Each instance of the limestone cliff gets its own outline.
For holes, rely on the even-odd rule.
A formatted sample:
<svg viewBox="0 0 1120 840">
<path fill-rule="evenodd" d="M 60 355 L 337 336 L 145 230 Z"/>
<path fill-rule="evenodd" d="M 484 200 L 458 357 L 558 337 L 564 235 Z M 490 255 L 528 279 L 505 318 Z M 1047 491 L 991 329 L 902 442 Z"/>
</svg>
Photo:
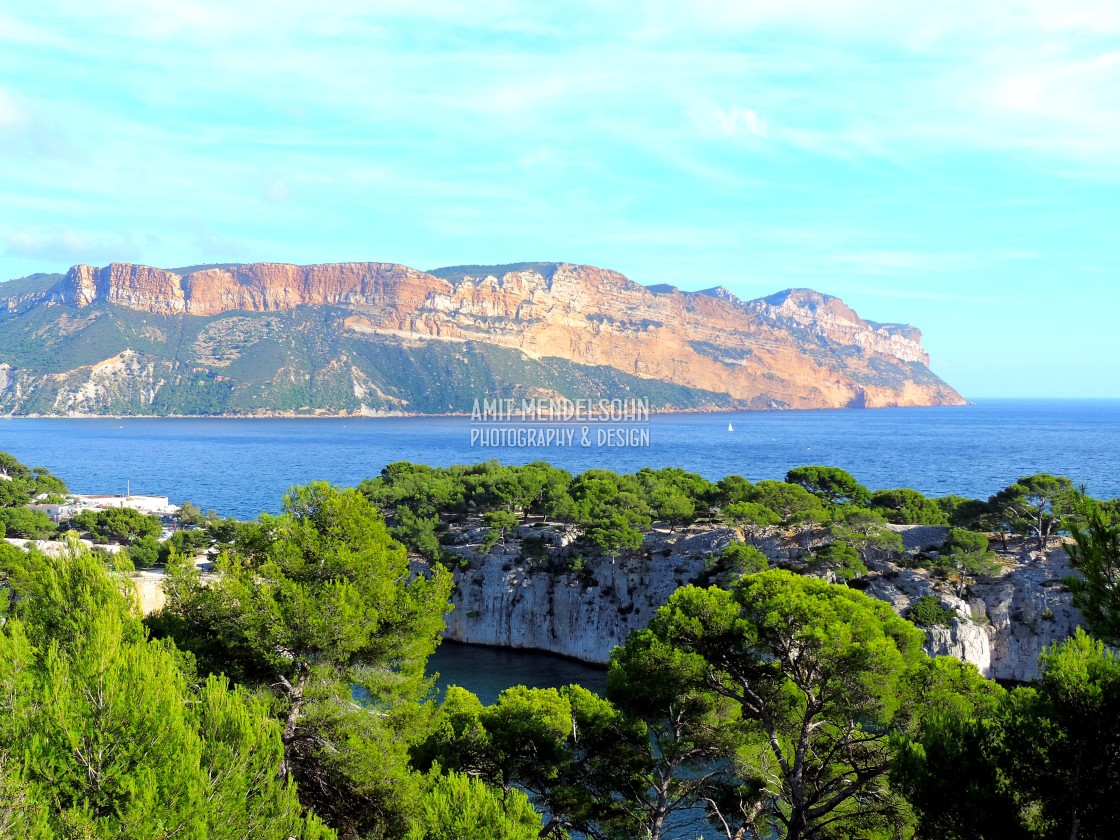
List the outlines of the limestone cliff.
<svg viewBox="0 0 1120 840">
<path fill-rule="evenodd" d="M 650 532 L 638 556 L 618 560 L 590 555 L 580 570 L 567 572 L 538 568 L 521 558 L 518 540 L 483 556 L 475 550 L 486 528 L 463 533 L 452 550 L 465 559 L 466 565 L 455 572 L 454 609 L 448 617 L 446 637 L 459 642 L 550 651 L 593 663 L 607 663 L 611 649 L 633 630 L 644 628 L 658 607 L 682 584 L 711 582 L 711 572 L 705 559 L 738 537 L 728 528 L 697 527 L 676 533 Z M 1025 682 L 1038 677 L 1038 659 L 1044 647 L 1069 637 L 1083 622 L 1061 580 L 1070 573 L 1065 552 L 1057 545 L 1045 553 L 1026 551 L 1005 557 L 1006 572 L 972 585 L 963 599 L 925 570 L 908 568 L 884 557 L 868 561 L 869 575 L 855 584 L 903 614 L 919 598 L 932 594 L 959 616 L 950 625 L 927 628 L 926 651 L 932 655 L 949 655 L 974 663 L 985 677 Z M 775 565 L 795 564 L 806 548 L 777 535 L 755 541 Z M 907 548 L 914 552 L 943 542 L 949 529 L 890 526 L 902 533 Z M 572 544 L 575 535 L 560 528 L 520 528 L 517 538 L 545 536 L 559 554 Z"/>
<path fill-rule="evenodd" d="M 711 569 L 710 557 L 743 535 L 727 526 L 695 526 L 671 533 L 662 530 L 648 533 L 640 552 L 617 559 L 595 554 L 581 556 L 580 568 L 564 571 L 522 555 L 522 540 L 544 541 L 552 558 L 572 557 L 581 551 L 574 526 L 520 526 L 505 544 L 481 554 L 479 544 L 489 529 L 483 526 L 462 529 L 449 549 L 463 560 L 454 571 L 453 610 L 448 614 L 445 638 L 464 643 L 551 652 L 595 664 L 607 664 L 612 649 L 633 631 L 644 627 L 677 588 L 689 584 L 708 585 L 721 580 Z M 985 677 L 1007 681 L 1027 682 L 1038 678 L 1038 658 L 1046 647 L 1066 639 L 1085 626 L 1062 580 L 1072 573 L 1061 544 L 1041 553 L 1027 548 L 1002 556 L 1005 568 L 999 575 L 974 582 L 962 596 L 924 569 L 912 568 L 891 557 L 868 558 L 869 575 L 850 584 L 889 604 L 903 616 L 917 599 L 932 595 L 957 615 L 948 625 L 925 628 L 927 654 L 948 655 L 974 664 Z M 776 533 L 753 540 L 774 565 L 795 566 L 806 551 L 804 537 L 794 541 Z M 888 526 L 901 534 L 907 552 L 914 553 L 941 545 L 948 536 L 948 527 Z M 164 574 L 159 570 L 136 575 L 135 586 L 146 614 L 164 603 Z M 413 573 L 427 574 L 428 563 L 413 556 Z M 62 544 L 38 543 L 40 551 L 63 550 Z"/>
<path fill-rule="evenodd" d="M 960 404 L 960 395 L 932 373 L 917 328 L 864 321 L 838 298 L 799 288 L 754 301 L 741 301 L 723 287 L 688 293 L 670 286 L 644 287 L 611 270 L 561 263 L 439 269 L 426 272 L 391 263 L 349 263 L 304 266 L 258 263 L 171 271 L 139 265 L 76 266 L 56 282 L 6 297 L 0 283 L 0 411 L 19 413 L 110 413 L 100 382 L 105 365 L 124 365 L 143 374 L 129 396 L 113 397 L 114 413 L 361 413 L 365 411 L 463 411 L 480 392 L 478 385 L 526 396 L 552 396 L 576 389 L 578 396 L 641 394 L 642 382 L 665 385 L 652 402 L 659 408 L 814 408 Z M 417 367 L 436 359 L 455 377 L 467 378 L 473 352 L 495 380 L 449 391 L 433 407 L 382 367 L 386 358 L 404 356 Z"/>
</svg>

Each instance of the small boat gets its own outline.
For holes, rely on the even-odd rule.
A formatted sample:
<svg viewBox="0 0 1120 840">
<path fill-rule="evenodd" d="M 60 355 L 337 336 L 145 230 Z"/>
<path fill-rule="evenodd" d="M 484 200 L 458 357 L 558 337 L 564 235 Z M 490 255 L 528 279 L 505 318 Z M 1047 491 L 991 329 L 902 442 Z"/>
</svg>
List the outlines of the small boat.
<svg viewBox="0 0 1120 840">
<path fill-rule="evenodd" d="M 734 431 L 733 426 L 730 422 L 728 426 L 728 431 L 731 432 L 733 432 Z"/>
</svg>

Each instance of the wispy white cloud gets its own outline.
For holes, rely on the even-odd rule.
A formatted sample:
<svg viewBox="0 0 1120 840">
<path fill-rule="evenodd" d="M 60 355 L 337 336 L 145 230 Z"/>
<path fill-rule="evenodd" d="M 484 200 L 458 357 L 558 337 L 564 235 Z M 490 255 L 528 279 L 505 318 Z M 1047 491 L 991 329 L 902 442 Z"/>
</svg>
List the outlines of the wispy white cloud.
<svg viewBox="0 0 1120 840">
<path fill-rule="evenodd" d="M 128 260 L 140 250 L 128 235 L 117 232 L 92 232 L 75 230 L 62 226 L 53 226 L 44 228 L 32 228 L 10 233 L 4 236 L 6 256 L 68 264 L 89 261 Z"/>
<path fill-rule="evenodd" d="M 33 24 L 14 16 L 0 12 L 0 43 L 12 45 L 18 45 L 39 47 L 58 46 L 66 44 L 68 39 L 59 35 L 55 27 Z"/>
<path fill-rule="evenodd" d="M 0 93 L 0 121 L 22 120 L 21 154 L 42 154 L 49 128 L 71 157 L 35 170 L 0 161 L 0 176 L 24 192 L 79 195 L 102 212 L 152 227 L 209 212 L 215 228 L 244 227 L 247 217 L 291 231 L 318 212 L 325 219 L 392 204 L 414 230 L 446 222 L 466 238 L 470 222 L 449 215 L 445 203 L 486 204 L 485 225 L 533 219 L 566 241 L 618 219 L 655 228 L 654 207 L 670 229 L 704 228 L 724 213 L 792 228 L 835 227 L 838 215 L 867 213 L 860 167 L 883 165 L 917 173 L 949 156 L 1007 153 L 1049 173 L 1073 166 L 1106 173 L 1116 168 L 1120 80 L 1103 38 L 1120 31 L 1118 4 L 1093 0 L 902 4 L 889 0 L 793 0 L 781 4 L 679 3 L 657 0 L 642 5 L 578 2 L 559 7 L 527 2 L 366 2 L 93 0 L 53 26 L 62 3 L 48 0 L 22 10 L 7 34 L 15 50 L 0 68 L 11 81 Z M 885 273 L 919 268 L 890 264 L 913 246 L 897 238 L 889 213 L 873 222 L 853 218 L 850 224 L 885 231 L 850 244 L 846 266 Z M 68 46 L 47 58 L 31 45 L 48 34 Z M 791 260 L 818 268 L 817 253 L 801 254 L 787 244 Z M 742 236 L 742 251 L 760 241 Z M 960 268 L 950 260 L 933 271 Z"/>
<path fill-rule="evenodd" d="M 987 267 L 997 262 L 1037 259 L 1038 255 L 1035 251 L 1012 249 L 985 249 L 970 251 L 942 252 L 934 251 L 904 251 L 874 250 L 839 254 L 834 258 L 837 263 L 872 274 L 882 275 L 924 273 L 956 273 L 973 271 Z"/>
<path fill-rule="evenodd" d="M 152 108 L 174 113 L 182 102 L 180 123 L 197 123 L 198 102 L 273 107 L 296 122 L 313 123 L 360 115 L 376 129 L 404 119 L 510 140 L 534 133 L 589 130 L 592 118 L 619 116 L 636 130 L 660 134 L 659 143 L 685 149 L 698 133 L 734 140 L 759 139 L 824 156 L 886 158 L 951 150 L 997 150 L 1111 167 L 1120 126 L 1115 60 L 1093 51 L 1103 35 L 1120 30 L 1116 4 L 1091 0 L 1015 0 L 999 4 L 900 4 L 891 0 L 792 0 L 783 4 L 647 3 L 640 12 L 610 4 L 577 3 L 563 12 L 530 3 L 401 2 L 313 4 L 254 0 L 239 3 L 116 0 L 89 4 L 75 19 L 91 33 L 81 44 L 104 58 L 125 54 L 132 69 L 120 84 Z"/>
<path fill-rule="evenodd" d="M 713 107 L 710 114 L 711 121 L 719 133 L 729 137 L 748 135 L 759 138 L 764 138 L 770 134 L 769 122 L 754 109 L 735 105 L 727 108 Z"/>
<path fill-rule="evenodd" d="M 970 294 L 906 288 L 887 288 L 875 286 L 866 286 L 850 285 L 845 288 L 845 294 L 856 294 L 867 297 L 903 300 L 980 305 L 993 305 L 1006 302 L 1006 299 L 998 295 Z"/>
<path fill-rule="evenodd" d="M 29 115 L 26 109 L 16 98 L 7 87 L 0 87 L 0 129 L 7 131 L 21 128 L 29 122 Z"/>
<path fill-rule="evenodd" d="M 287 181 L 282 178 L 273 178 L 261 183 L 260 187 L 263 194 L 266 199 L 277 204 L 285 204 L 292 200 L 292 191 L 290 186 Z"/>
</svg>

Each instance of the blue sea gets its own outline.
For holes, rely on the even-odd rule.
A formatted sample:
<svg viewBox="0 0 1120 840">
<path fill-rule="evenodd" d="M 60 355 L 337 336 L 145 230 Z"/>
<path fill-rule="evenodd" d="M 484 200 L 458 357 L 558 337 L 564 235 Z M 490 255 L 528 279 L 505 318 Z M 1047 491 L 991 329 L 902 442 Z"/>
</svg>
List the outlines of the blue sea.
<svg viewBox="0 0 1120 840">
<path fill-rule="evenodd" d="M 580 445 L 580 425 L 574 425 L 574 446 L 482 447 L 471 433 L 490 426 L 461 417 L 302 419 L 0 419 L 0 447 L 26 463 L 48 467 L 78 492 L 158 494 L 244 519 L 279 510 L 283 493 L 291 486 L 317 479 L 350 486 L 377 474 L 388 462 L 406 460 L 442 466 L 496 458 L 508 464 L 542 459 L 576 472 L 595 466 L 629 472 L 644 466 L 679 466 L 715 480 L 732 472 L 753 480 L 782 478 L 792 466 L 823 463 L 847 469 L 871 489 L 908 486 L 930 495 L 956 494 L 984 499 L 1022 475 L 1044 472 L 1067 475 L 1100 499 L 1120 496 L 1120 400 L 1039 401 L 986 400 L 962 407 L 654 415 L 647 423 L 621 423 L 641 445 L 598 446 L 599 427 L 590 428 L 589 446 Z"/>
</svg>

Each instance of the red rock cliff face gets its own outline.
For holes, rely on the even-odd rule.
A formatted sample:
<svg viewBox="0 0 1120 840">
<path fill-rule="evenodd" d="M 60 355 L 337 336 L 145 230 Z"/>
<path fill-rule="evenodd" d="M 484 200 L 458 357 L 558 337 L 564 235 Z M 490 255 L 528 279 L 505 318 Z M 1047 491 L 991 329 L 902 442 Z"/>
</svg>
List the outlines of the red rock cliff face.
<svg viewBox="0 0 1120 840">
<path fill-rule="evenodd" d="M 101 268 L 79 265 L 70 269 L 61 291 L 61 299 L 82 307 L 99 300 L 157 314 L 213 315 L 232 310 L 262 312 L 288 309 L 303 305 L 336 305 L 391 300 L 395 306 L 416 307 L 432 289 L 432 283 L 450 287 L 444 281 L 404 266 L 380 263 L 354 263 L 306 266 L 258 263 L 227 269 L 207 269 L 184 275 L 145 266 L 114 264 Z"/>
<path fill-rule="evenodd" d="M 632 374 L 725 393 L 747 405 L 797 408 L 953 404 L 964 402 L 955 391 L 928 371 L 928 357 L 920 343 L 921 333 L 913 327 L 867 323 L 839 299 L 808 290 L 790 290 L 756 301 L 742 302 L 725 289 L 685 293 L 671 287 L 646 288 L 611 270 L 562 263 L 539 269 L 471 273 L 450 272 L 451 280 L 401 265 L 385 263 L 349 263 L 305 266 L 262 263 L 180 274 L 144 266 L 115 264 L 101 268 L 74 266 L 57 291 L 57 298 L 81 307 L 100 301 L 154 313 L 210 316 L 229 311 L 269 312 L 303 306 L 335 306 L 350 310 L 345 327 L 357 334 L 476 341 L 515 348 L 531 355 L 560 357 L 585 365 L 607 365 Z"/>
</svg>

